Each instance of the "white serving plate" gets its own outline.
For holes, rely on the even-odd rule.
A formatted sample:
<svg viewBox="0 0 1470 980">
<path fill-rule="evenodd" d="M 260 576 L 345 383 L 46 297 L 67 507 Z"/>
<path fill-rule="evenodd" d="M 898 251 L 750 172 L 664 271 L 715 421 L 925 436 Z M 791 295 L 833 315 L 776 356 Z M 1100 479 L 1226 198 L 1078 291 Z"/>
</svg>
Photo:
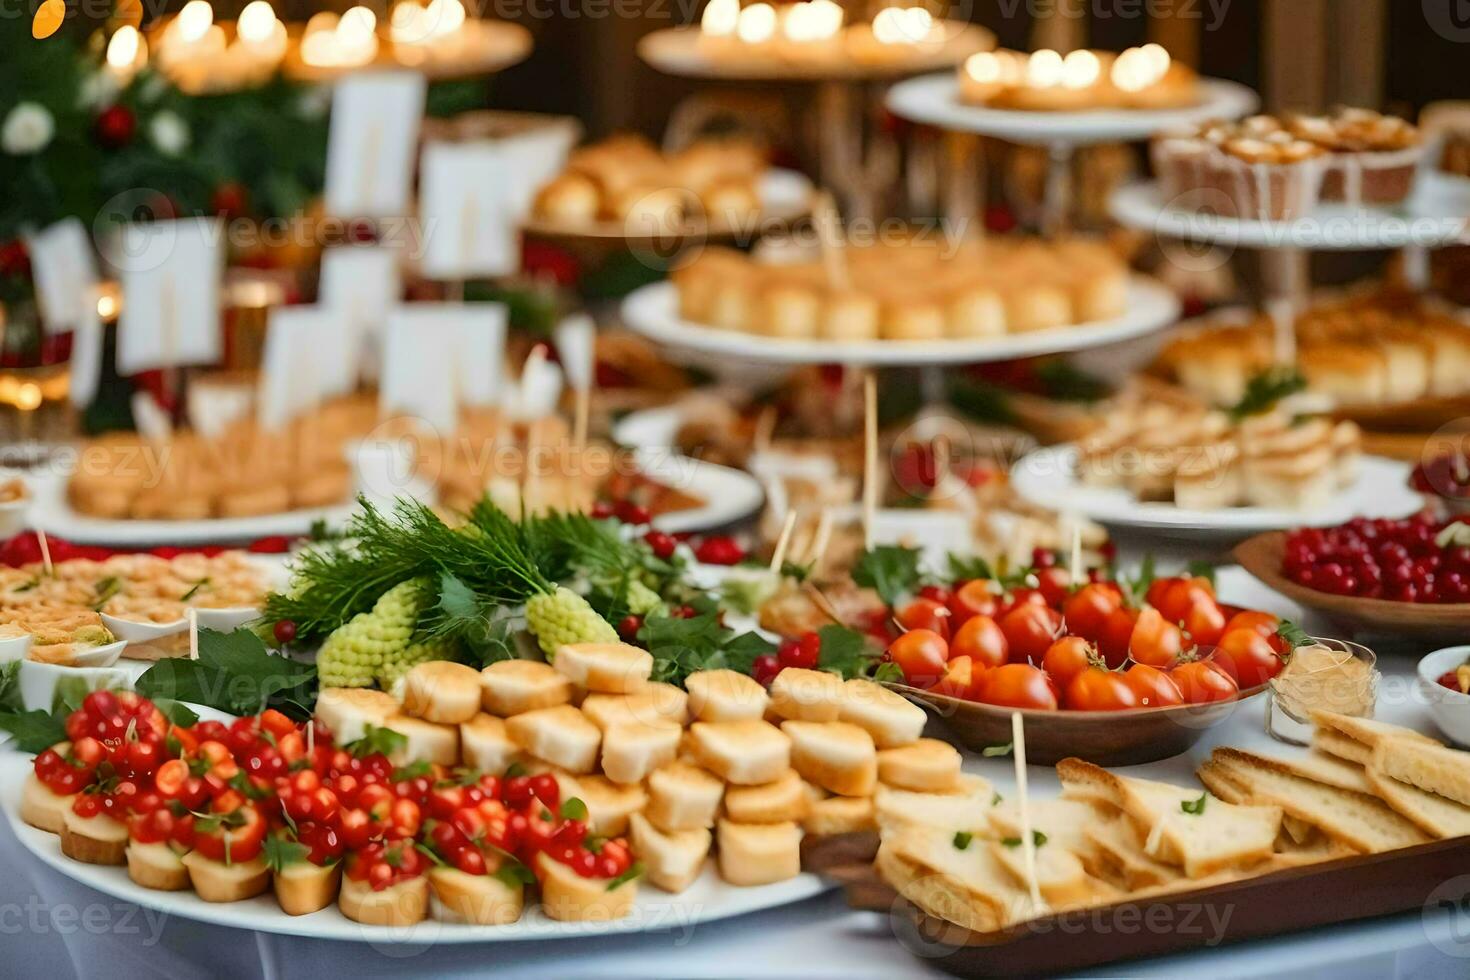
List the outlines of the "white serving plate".
<svg viewBox="0 0 1470 980">
<path fill-rule="evenodd" d="M 1159 236 L 1260 249 L 1300 248 L 1320 251 L 1394 249 L 1412 246 L 1430 248 L 1470 240 L 1470 220 L 1438 210 L 1418 210 L 1428 199 L 1415 195 L 1404 207 L 1394 208 L 1325 203 L 1310 215 L 1288 221 L 1244 220 L 1169 205 L 1156 182 L 1130 184 L 1113 193 L 1109 206 L 1113 218 L 1123 225 Z"/>
<path fill-rule="evenodd" d="M 887 93 L 887 108 L 900 117 L 953 131 L 986 135 L 1018 143 L 1075 145 L 1141 140 L 1165 130 L 1216 119 L 1231 120 L 1251 114 L 1259 105 L 1259 96 L 1247 86 L 1225 80 L 1201 79 L 1200 84 L 1201 99 L 1195 106 L 1167 109 L 1099 109 L 1065 112 L 1024 111 L 969 105 L 959 101 L 959 78 L 955 71 L 915 78 L 897 84 Z"/>
<path fill-rule="evenodd" d="M 321 939 L 389 944 L 472 943 L 565 938 L 596 938 L 610 935 L 680 929 L 799 901 L 831 887 L 813 874 L 802 874 L 788 881 L 762 887 L 738 888 L 721 882 L 711 862 L 701 877 L 683 893 L 674 896 L 642 883 L 633 915 L 613 922 L 565 923 L 549 919 L 538 909 L 530 909 L 518 923 L 502 926 L 480 926 L 427 921 L 411 927 L 365 926 L 345 918 L 334 905 L 309 915 L 293 917 L 281 911 L 270 893 L 246 901 L 226 904 L 206 904 L 191 892 L 151 891 L 132 882 L 125 868 L 78 863 L 61 854 L 58 837 L 27 825 L 17 815 L 24 781 L 31 767 L 30 757 L 9 749 L 0 749 L 0 802 L 11 829 L 22 846 L 65 876 L 117 899 L 183 918 L 248 930 Z"/>
<path fill-rule="evenodd" d="M 1198 535 L 1244 535 L 1303 526 L 1328 526 L 1342 523 L 1356 516 L 1401 518 L 1421 508 L 1423 499 L 1408 486 L 1409 465 L 1377 456 L 1363 456 L 1355 484 L 1338 494 L 1327 508 L 1303 512 L 1246 506 L 1192 511 L 1165 502 L 1141 502 L 1124 489 L 1094 487 L 1081 484 L 1076 471 L 1077 450 L 1072 444 L 1042 448 L 1028 455 L 1011 468 L 1010 479 L 1020 497 L 1045 508 L 1076 513 L 1103 524 L 1142 529 L 1192 532 Z"/>
<path fill-rule="evenodd" d="M 811 205 L 813 185 L 805 175 L 788 169 L 775 168 L 765 171 L 758 180 L 756 189 L 760 204 L 760 214 L 748 222 L 710 224 L 702 218 L 688 221 L 684 227 L 668 236 L 687 238 L 691 245 L 703 239 L 718 238 L 753 241 L 769 223 L 793 222 L 807 214 Z M 640 241 L 663 238 L 664 232 L 640 232 L 619 220 L 604 220 L 587 224 L 548 220 L 532 215 L 525 223 L 524 230 L 533 235 L 565 239 L 624 240 Z"/>
<path fill-rule="evenodd" d="M 1134 276 L 1130 282 L 1128 310 L 1119 318 L 1053 329 L 967 340 L 838 342 L 827 340 L 791 340 L 722 329 L 686 321 L 679 316 L 677 289 L 670 283 L 658 283 L 635 290 L 622 303 L 622 318 L 628 327 L 656 341 L 677 348 L 749 360 L 790 364 L 829 363 L 884 366 L 990 362 L 1084 349 L 1129 339 L 1166 327 L 1178 319 L 1181 307 L 1177 297 L 1163 285 L 1144 276 Z"/>
<path fill-rule="evenodd" d="M 756 479 L 744 471 L 687 457 L 669 449 L 649 448 L 636 451 L 635 458 L 642 473 L 664 485 L 690 494 L 705 502 L 699 507 L 664 514 L 652 521 L 655 528 L 672 534 L 712 530 L 742 521 L 758 513 L 765 500 L 764 490 Z"/>
</svg>

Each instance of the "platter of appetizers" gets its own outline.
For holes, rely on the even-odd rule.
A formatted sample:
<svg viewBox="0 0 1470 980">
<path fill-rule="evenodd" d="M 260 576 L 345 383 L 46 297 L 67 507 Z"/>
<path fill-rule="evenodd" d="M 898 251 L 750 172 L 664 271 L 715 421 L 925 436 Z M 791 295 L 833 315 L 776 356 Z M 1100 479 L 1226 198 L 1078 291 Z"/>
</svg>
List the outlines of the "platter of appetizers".
<svg viewBox="0 0 1470 980">
<path fill-rule="evenodd" d="M 1262 533 L 1237 545 L 1233 554 L 1240 565 L 1266 585 L 1329 620 L 1355 630 L 1421 638 L 1459 639 L 1470 624 L 1470 527 L 1458 521 L 1442 522 L 1427 512 L 1402 520 L 1357 518 L 1337 527 L 1312 527 Z"/>
</svg>

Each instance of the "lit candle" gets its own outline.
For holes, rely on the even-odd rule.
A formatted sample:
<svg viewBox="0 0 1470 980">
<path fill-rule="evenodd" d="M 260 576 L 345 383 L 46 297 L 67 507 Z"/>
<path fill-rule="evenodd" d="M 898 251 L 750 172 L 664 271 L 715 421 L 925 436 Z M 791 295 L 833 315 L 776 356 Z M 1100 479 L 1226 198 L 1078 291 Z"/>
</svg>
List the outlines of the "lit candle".
<svg viewBox="0 0 1470 980">
<path fill-rule="evenodd" d="M 1081 90 L 1093 86 L 1099 79 L 1101 72 L 1101 63 L 1097 55 L 1090 51 L 1081 49 L 1070 52 L 1063 60 L 1061 82 L 1063 87 L 1073 90 Z"/>
<path fill-rule="evenodd" d="M 147 49 L 146 42 L 141 33 L 132 25 L 124 25 L 117 30 L 110 39 L 106 49 L 105 58 L 108 69 L 120 84 L 126 84 L 147 61 Z"/>
<path fill-rule="evenodd" d="M 844 18 L 844 12 L 841 6 L 831 0 L 810 0 L 792 5 L 787 9 L 782 25 L 784 37 L 795 43 L 814 43 L 828 40 L 836 36 L 841 29 Z"/>
<path fill-rule="evenodd" d="M 936 25 L 930 13 L 922 7 L 903 8 L 899 7 L 887 7 L 877 13 L 872 24 L 873 38 L 880 43 L 893 45 L 918 43 L 928 38 Z"/>
<path fill-rule="evenodd" d="M 302 40 L 300 49 L 302 60 L 307 64 L 318 67 L 355 67 L 372 61 L 377 55 L 376 17 L 372 10 L 357 5 L 338 18 L 329 12 L 319 12 L 308 21 Z"/>
<path fill-rule="evenodd" d="M 268 0 L 253 0 L 242 11 L 236 23 L 236 43 L 233 49 L 238 49 L 239 56 L 248 62 L 273 67 L 283 57 L 287 44 L 287 36 L 285 26 L 276 16 Z"/>
<path fill-rule="evenodd" d="M 774 35 L 777 24 L 776 10 L 770 4 L 758 2 L 744 9 L 740 12 L 737 24 L 737 35 L 742 42 L 749 44 L 760 44 L 769 41 Z"/>
<path fill-rule="evenodd" d="M 711 37 L 728 37 L 735 34 L 741 14 L 740 0 L 710 0 L 701 17 L 701 33 Z"/>
<path fill-rule="evenodd" d="M 1171 57 L 1161 45 L 1150 44 L 1142 47 L 1125 50 L 1116 60 L 1111 71 L 1111 80 L 1118 89 L 1128 93 L 1140 92 L 1162 81 L 1169 71 L 1171 64 Z"/>
<path fill-rule="evenodd" d="M 1065 65 L 1062 57 L 1056 50 L 1044 49 L 1032 54 L 1027 64 L 1025 76 L 1026 84 L 1034 88 L 1046 88 L 1061 84 Z"/>
<path fill-rule="evenodd" d="M 190 0 L 180 11 L 171 27 L 179 42 L 185 45 L 191 45 L 202 41 L 213 24 L 214 17 L 212 8 L 207 0 Z"/>
</svg>

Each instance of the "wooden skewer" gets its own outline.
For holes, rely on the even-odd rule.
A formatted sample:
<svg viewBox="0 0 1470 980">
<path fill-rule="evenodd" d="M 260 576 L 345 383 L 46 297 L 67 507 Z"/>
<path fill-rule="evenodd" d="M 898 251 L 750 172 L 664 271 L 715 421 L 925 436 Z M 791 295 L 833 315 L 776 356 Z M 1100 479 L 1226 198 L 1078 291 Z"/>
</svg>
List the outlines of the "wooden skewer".
<svg viewBox="0 0 1470 980">
<path fill-rule="evenodd" d="M 574 458 L 580 459 L 586 448 L 590 423 L 590 387 L 578 386 L 574 390 L 574 417 L 573 440 Z"/>
<path fill-rule="evenodd" d="M 808 579 L 802 587 L 817 608 L 837 625 L 847 628 L 848 624 L 839 614 L 835 607 L 820 589 Z"/>
<path fill-rule="evenodd" d="M 1030 815 L 1024 728 L 1021 712 L 1012 712 L 1013 753 L 1018 791 L 1024 865 L 1031 899 L 1035 910 L 1039 912 L 1044 905 L 1040 892 L 1036 871 L 1036 856 L 1033 829 Z"/>
<path fill-rule="evenodd" d="M 870 550 L 874 547 L 874 524 L 877 507 L 878 489 L 878 433 L 876 376 L 870 371 L 865 375 L 864 410 L 865 451 L 862 519 L 865 549 Z"/>
<path fill-rule="evenodd" d="M 836 290 L 845 291 L 850 289 L 850 278 L 846 260 L 844 238 L 835 202 L 830 192 L 824 191 L 817 196 L 813 213 L 813 221 L 817 231 L 824 266 L 829 286 Z"/>
<path fill-rule="evenodd" d="M 199 657 L 199 644 L 197 610 L 191 606 L 187 612 L 189 628 L 189 659 L 198 661 Z"/>
<path fill-rule="evenodd" d="M 753 436 L 753 449 L 756 454 L 765 454 L 770 450 L 779 413 L 774 405 L 768 405 L 762 409 L 757 419 Z"/>
<path fill-rule="evenodd" d="M 43 529 L 38 529 L 37 534 L 39 546 L 42 555 L 43 571 L 45 577 L 49 578 L 54 576 L 54 568 L 49 547 L 49 543 L 46 533 Z"/>
<path fill-rule="evenodd" d="M 816 530 L 808 549 L 809 577 L 814 576 L 824 560 L 833 530 L 834 522 L 832 508 L 825 506 L 821 512 Z"/>
<path fill-rule="evenodd" d="M 783 565 L 794 530 L 797 518 L 797 514 L 794 508 L 788 508 L 783 526 L 774 549 L 769 568 L 772 573 L 779 573 Z"/>
<path fill-rule="evenodd" d="M 1071 525 L 1070 579 L 1075 586 L 1083 581 L 1084 574 L 1082 566 L 1081 520 L 1074 515 L 1068 515 Z"/>
<path fill-rule="evenodd" d="M 314 758 L 314 733 L 315 725 L 314 720 L 309 719 L 306 723 L 307 758 Z"/>
</svg>

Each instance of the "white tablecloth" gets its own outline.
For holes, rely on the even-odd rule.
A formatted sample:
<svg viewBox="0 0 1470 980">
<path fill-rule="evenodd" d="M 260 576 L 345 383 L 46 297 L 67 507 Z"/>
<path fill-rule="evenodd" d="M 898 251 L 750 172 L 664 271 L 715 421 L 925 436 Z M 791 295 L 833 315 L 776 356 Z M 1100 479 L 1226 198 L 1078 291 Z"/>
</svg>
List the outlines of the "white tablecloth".
<svg viewBox="0 0 1470 980">
<path fill-rule="evenodd" d="M 798 904 L 676 932 L 590 939 L 442 947 L 387 947 L 267 936 L 165 917 L 117 901 L 56 874 L 23 849 L 0 820 L 0 977 L 58 980 L 65 978 L 240 978 L 246 980 L 487 976 L 502 978 L 807 977 L 841 980 L 939 975 L 937 969 L 906 951 L 883 914 L 850 911 L 836 890 Z M 1342 980 L 1463 980 L 1470 975 L 1470 909 L 1438 909 L 1162 959 L 1110 965 L 1091 976 L 1264 978 Z M 1188 780 L 1195 764 L 1218 742 L 1281 751 L 1262 731 L 1262 707 L 1258 702 L 1212 733 L 1193 752 L 1149 769 L 1162 777 Z M 1413 657 L 1385 657 L 1379 716 L 1426 728 L 1427 718 L 1412 696 Z M 1222 596 L 1237 602 L 1263 602 L 1259 586 L 1235 571 L 1222 578 Z M 1006 790 L 1011 784 L 1009 760 L 968 759 L 967 766 Z M 1039 795 L 1055 791 L 1047 770 L 1033 768 L 1031 780 Z M 1446 877 L 1470 871 L 1446 868 Z M 1283 608 L 1278 596 L 1269 607 Z"/>
</svg>

